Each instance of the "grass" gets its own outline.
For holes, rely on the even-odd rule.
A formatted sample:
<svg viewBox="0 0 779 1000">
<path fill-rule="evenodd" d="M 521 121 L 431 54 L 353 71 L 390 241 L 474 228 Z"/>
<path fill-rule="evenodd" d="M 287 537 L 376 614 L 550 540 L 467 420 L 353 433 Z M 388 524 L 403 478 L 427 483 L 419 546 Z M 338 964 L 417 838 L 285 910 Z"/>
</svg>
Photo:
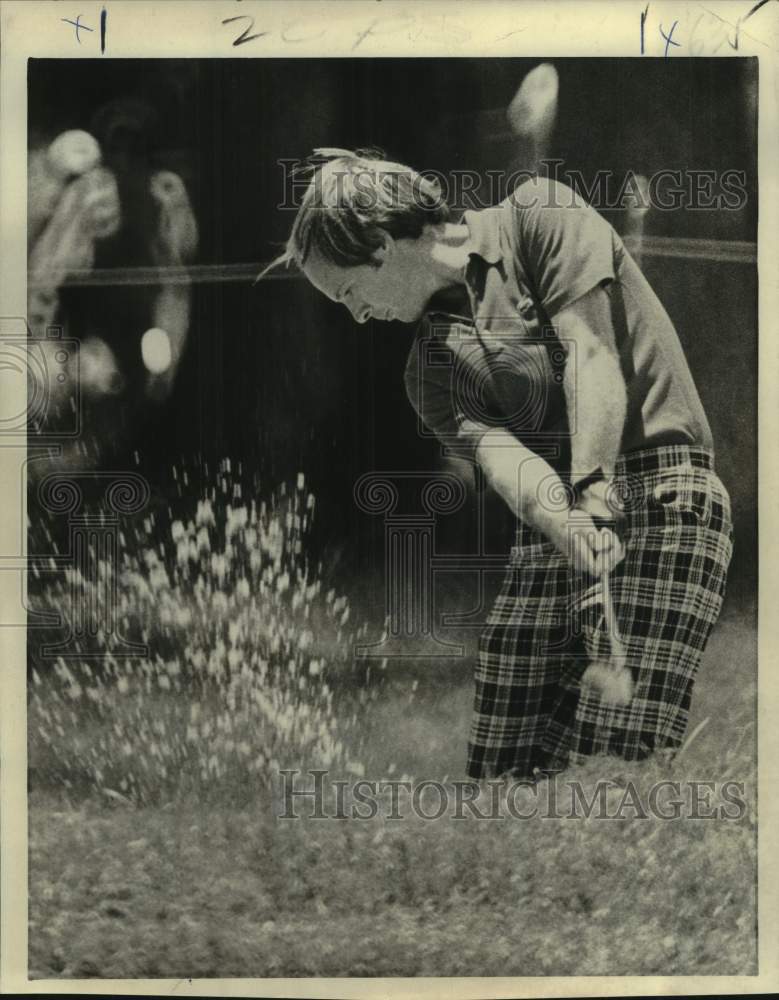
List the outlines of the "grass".
<svg viewBox="0 0 779 1000">
<path fill-rule="evenodd" d="M 170 808 L 107 807 L 88 799 L 64 808 L 48 796 L 35 796 L 31 810 L 31 967 L 33 976 L 186 977 L 497 975 L 650 975 L 745 974 L 755 971 L 753 819 L 701 821 L 620 819 L 455 821 L 426 822 L 411 816 L 394 825 L 381 814 L 374 820 L 275 820 L 266 807 L 208 811 L 193 801 Z"/>
<path fill-rule="evenodd" d="M 713 636 L 699 678 L 690 746 L 673 762 L 657 758 L 635 766 L 601 759 L 566 773 L 592 795 L 597 781 L 610 777 L 612 814 L 632 780 L 643 802 L 657 780 L 744 782 L 747 807 L 739 819 L 642 819 L 626 808 L 618 819 L 459 819 L 424 820 L 405 809 L 403 822 L 387 821 L 384 807 L 374 819 L 280 820 L 276 769 L 324 764 L 339 776 L 461 778 L 471 695 L 466 662 L 412 675 L 374 667 L 369 677 L 349 667 L 348 601 L 317 588 L 317 575 L 303 571 L 296 514 L 310 509 L 300 490 L 266 509 L 247 512 L 219 503 L 169 527 L 174 546 L 149 545 L 145 536 L 126 543 L 121 592 L 125 625 L 151 644 L 151 660 L 49 663 L 31 658 L 29 706 L 30 802 L 30 969 L 32 977 L 220 977 L 750 974 L 756 972 L 755 885 L 756 881 L 754 615 L 729 607 Z M 65 586 L 38 593 L 41 607 L 64 599 Z M 178 558 L 197 538 L 195 558 Z"/>
</svg>

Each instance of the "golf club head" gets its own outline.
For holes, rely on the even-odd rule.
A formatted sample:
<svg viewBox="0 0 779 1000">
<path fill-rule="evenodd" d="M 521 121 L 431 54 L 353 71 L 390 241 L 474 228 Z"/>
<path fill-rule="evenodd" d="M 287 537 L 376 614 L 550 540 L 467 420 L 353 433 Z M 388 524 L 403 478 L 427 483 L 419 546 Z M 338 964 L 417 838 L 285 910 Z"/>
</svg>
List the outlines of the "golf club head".
<svg viewBox="0 0 779 1000">
<path fill-rule="evenodd" d="M 600 661 L 596 661 L 588 665 L 582 677 L 582 684 L 592 686 L 598 691 L 603 702 L 615 706 L 625 706 L 631 702 L 633 695 L 633 681 L 629 669 L 623 666 L 617 666 Z"/>
</svg>

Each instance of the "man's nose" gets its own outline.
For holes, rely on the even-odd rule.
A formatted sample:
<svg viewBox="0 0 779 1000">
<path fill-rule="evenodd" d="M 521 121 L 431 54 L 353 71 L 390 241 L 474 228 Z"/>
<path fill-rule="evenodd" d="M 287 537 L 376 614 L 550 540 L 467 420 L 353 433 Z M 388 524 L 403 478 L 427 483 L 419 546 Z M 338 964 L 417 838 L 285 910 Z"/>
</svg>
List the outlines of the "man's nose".
<svg viewBox="0 0 779 1000">
<path fill-rule="evenodd" d="M 362 306 L 358 308 L 352 309 L 353 316 L 357 323 L 364 324 L 372 316 L 371 310 L 369 306 Z"/>
</svg>

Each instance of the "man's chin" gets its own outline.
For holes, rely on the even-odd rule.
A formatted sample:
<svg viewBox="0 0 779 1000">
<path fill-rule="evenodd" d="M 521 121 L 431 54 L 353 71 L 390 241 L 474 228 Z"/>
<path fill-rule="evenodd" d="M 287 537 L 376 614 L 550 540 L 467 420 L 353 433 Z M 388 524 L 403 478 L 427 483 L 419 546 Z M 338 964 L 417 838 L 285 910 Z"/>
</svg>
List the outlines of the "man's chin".
<svg viewBox="0 0 779 1000">
<path fill-rule="evenodd" d="M 411 324 L 416 322 L 421 319 L 425 311 L 424 306 L 416 309 L 406 306 L 401 310 L 387 310 L 384 314 L 377 317 L 386 322 L 397 322 L 405 324 Z"/>
<path fill-rule="evenodd" d="M 401 315 L 396 315 L 396 321 L 406 324 L 410 324 L 418 322 L 423 316 L 425 311 L 424 307 L 413 310 L 407 310 Z"/>
</svg>

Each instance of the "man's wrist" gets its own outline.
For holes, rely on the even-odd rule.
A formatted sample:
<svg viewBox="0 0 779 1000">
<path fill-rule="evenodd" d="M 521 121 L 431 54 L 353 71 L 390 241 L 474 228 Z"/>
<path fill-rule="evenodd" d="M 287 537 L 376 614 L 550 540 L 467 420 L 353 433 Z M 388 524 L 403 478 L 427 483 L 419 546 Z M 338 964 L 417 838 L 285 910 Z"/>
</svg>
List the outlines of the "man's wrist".
<svg viewBox="0 0 779 1000">
<path fill-rule="evenodd" d="M 600 483 L 607 483 L 613 477 L 604 471 L 603 466 L 599 466 L 583 476 L 572 477 L 572 486 L 575 498 L 579 498 L 586 491 L 591 487 Z M 573 501 L 575 506 L 576 500 Z"/>
<path fill-rule="evenodd" d="M 569 506 L 561 509 L 550 509 L 537 504 L 528 519 L 536 529 L 545 535 L 557 545 L 562 545 L 568 533 L 570 515 L 573 507 Z"/>
<path fill-rule="evenodd" d="M 624 513 L 618 493 L 614 486 L 614 478 L 604 478 L 587 486 L 583 491 L 576 493 L 575 507 L 600 520 L 614 521 L 622 517 Z"/>
</svg>

